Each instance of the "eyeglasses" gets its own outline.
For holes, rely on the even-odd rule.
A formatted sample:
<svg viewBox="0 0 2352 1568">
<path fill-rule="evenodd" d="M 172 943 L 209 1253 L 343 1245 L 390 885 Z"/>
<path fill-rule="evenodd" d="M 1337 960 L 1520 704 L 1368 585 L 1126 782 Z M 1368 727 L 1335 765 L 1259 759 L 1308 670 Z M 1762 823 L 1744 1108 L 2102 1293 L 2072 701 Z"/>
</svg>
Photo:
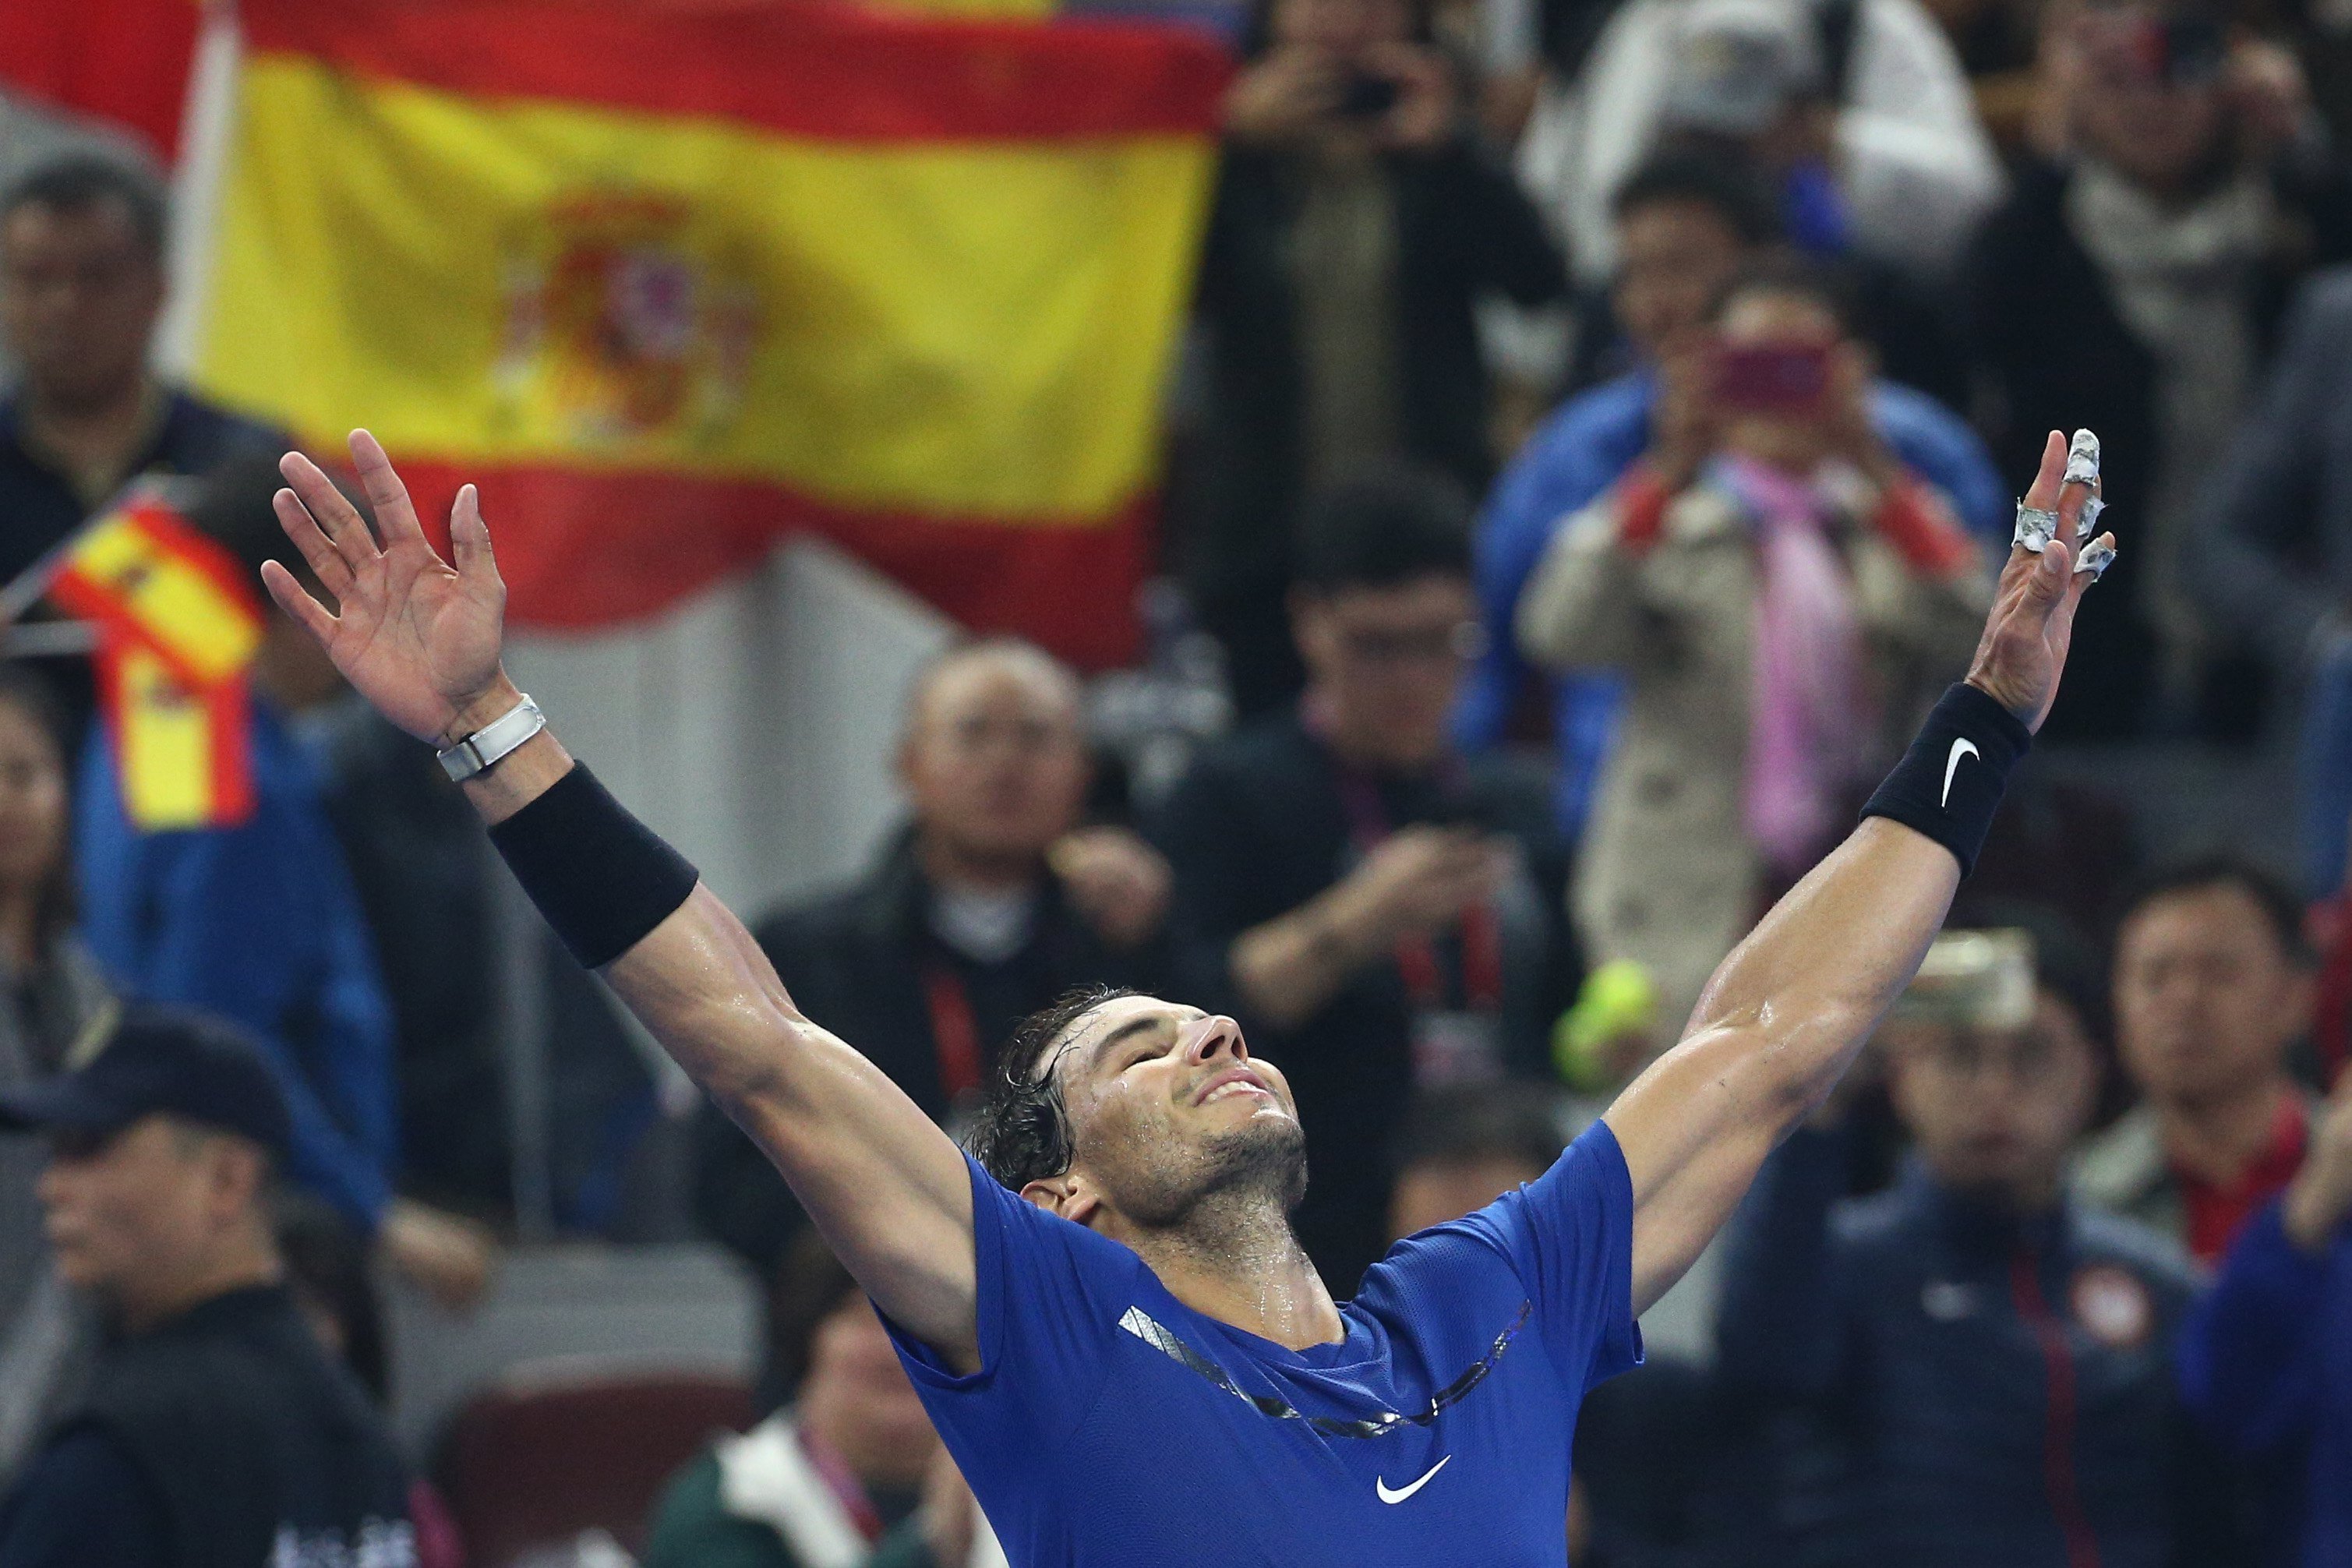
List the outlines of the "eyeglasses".
<svg viewBox="0 0 2352 1568">
<path fill-rule="evenodd" d="M 2036 1031 L 2020 1035 L 1979 1035 L 1961 1033 L 1921 1047 L 1921 1058 L 1950 1078 L 1972 1079 L 1997 1070 L 2012 1081 L 2027 1085 L 2044 1084 L 2055 1077 L 2061 1068 L 2063 1055 L 2059 1040 L 2045 1033 Z"/>
</svg>

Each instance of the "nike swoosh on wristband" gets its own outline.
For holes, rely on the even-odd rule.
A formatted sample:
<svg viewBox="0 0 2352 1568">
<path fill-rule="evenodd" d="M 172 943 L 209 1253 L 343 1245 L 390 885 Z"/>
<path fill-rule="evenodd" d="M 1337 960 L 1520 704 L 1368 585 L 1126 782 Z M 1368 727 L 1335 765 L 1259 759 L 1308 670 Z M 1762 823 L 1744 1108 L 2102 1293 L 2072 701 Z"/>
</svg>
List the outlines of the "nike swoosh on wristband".
<svg viewBox="0 0 2352 1568">
<path fill-rule="evenodd" d="M 1414 1495 L 1451 1460 L 1450 1453 L 1412 1483 L 1399 1489 L 1391 1490 L 1381 1478 L 1376 1478 L 1376 1493 L 1381 1502 L 1391 1505 L 1402 1503 Z"/>
<path fill-rule="evenodd" d="M 1964 753 L 1976 756 L 1981 761 L 1981 753 L 1972 741 L 1961 738 L 1954 740 L 1948 754 L 1939 809 L 1948 809 L 1949 792 L 1958 763 Z"/>
</svg>

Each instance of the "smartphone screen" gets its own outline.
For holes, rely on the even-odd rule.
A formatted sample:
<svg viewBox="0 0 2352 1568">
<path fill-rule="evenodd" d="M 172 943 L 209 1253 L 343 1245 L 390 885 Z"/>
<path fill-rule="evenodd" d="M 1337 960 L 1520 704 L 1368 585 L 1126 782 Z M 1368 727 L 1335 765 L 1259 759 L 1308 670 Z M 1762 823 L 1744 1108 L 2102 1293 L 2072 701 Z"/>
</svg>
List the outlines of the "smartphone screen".
<svg viewBox="0 0 2352 1568">
<path fill-rule="evenodd" d="M 1827 392 L 1829 377 L 1829 349 L 1823 345 L 1759 345 L 1725 348 L 1717 351 L 1713 391 L 1717 403 L 1731 410 L 1764 413 L 1801 413 L 1817 406 Z"/>
</svg>

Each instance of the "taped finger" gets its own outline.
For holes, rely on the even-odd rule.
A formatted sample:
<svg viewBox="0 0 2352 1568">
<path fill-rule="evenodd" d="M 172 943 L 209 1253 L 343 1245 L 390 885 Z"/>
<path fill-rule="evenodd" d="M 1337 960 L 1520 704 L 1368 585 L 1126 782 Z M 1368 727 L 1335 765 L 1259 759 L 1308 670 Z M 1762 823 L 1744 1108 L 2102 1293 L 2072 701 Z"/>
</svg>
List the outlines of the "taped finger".
<svg viewBox="0 0 2352 1568">
<path fill-rule="evenodd" d="M 2078 429 L 2074 434 L 2070 443 L 2062 484 L 2080 484 L 2095 489 L 2100 479 L 2101 449 L 2098 437 L 2089 429 Z"/>
<path fill-rule="evenodd" d="M 2013 544 L 2039 555 L 2057 534 L 2060 520 L 2057 510 L 2030 506 L 2021 500 L 2017 505 Z"/>
<path fill-rule="evenodd" d="M 2095 582 L 2116 558 L 2117 552 L 2114 544 L 2105 539 L 2100 539 L 2084 545 L 2080 553 L 2075 567 L 2076 574 L 2089 573 Z"/>
</svg>

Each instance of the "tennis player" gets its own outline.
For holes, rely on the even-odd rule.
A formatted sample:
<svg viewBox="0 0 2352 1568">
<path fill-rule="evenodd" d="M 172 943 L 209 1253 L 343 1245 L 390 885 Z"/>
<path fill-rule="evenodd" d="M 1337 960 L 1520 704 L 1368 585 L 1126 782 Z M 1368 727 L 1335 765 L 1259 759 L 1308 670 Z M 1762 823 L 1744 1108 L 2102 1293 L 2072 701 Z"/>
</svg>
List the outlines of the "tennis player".
<svg viewBox="0 0 2352 1568">
<path fill-rule="evenodd" d="M 1685 1033 L 1544 1176 L 1475 1214 L 1400 1242 L 1346 1305 L 1335 1303 L 1293 1238 L 1286 1218 L 1307 1183 L 1299 1116 L 1278 1066 L 1252 1054 L 1234 1019 L 1146 995 L 1082 996 L 1034 1021 L 1009 1049 L 970 1158 L 858 1052 L 800 1014 L 749 934 L 681 858 L 628 815 L 567 752 L 500 668 L 503 591 L 474 488 L 458 492 L 445 563 L 377 442 L 356 431 L 350 444 L 381 538 L 308 460 L 289 454 L 277 506 L 287 532 L 336 605 L 331 613 L 274 562 L 263 573 L 277 604 L 316 636 L 349 680 L 395 724 L 437 744 L 521 884 L 581 962 L 601 971 L 669 1052 L 766 1152 L 881 1311 L 936 1423 L 1016 1564 L 1559 1567 L 1575 1415 L 1586 1389 L 1641 1359 L 1636 1317 L 1683 1273 L 1727 1216 L 1775 1143 L 1825 1095 L 1919 963 L 2060 680 L 2077 604 L 2113 544 L 2076 531 L 2097 490 L 2095 441 L 2051 437 L 1969 679 L 1948 692 L 1852 836 L 1777 905 L 1714 976 Z"/>
</svg>

